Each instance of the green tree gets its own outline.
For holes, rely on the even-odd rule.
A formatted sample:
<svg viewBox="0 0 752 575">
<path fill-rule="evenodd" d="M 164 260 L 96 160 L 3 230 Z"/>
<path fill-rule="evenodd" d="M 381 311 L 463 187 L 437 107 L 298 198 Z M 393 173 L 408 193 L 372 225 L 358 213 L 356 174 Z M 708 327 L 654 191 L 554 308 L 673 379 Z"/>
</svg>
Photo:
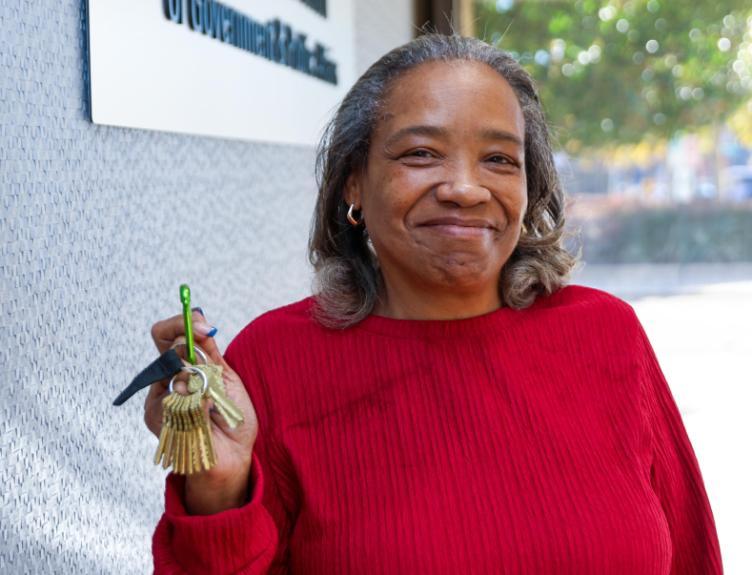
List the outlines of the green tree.
<svg viewBox="0 0 752 575">
<path fill-rule="evenodd" d="M 575 153 L 584 148 L 599 148 L 642 141 L 645 137 L 662 140 L 670 137 L 678 131 L 721 123 L 749 99 L 752 92 L 752 4 L 747 0 L 718 0 L 711 2 L 680 0 L 579 0 L 575 1 L 539 0 L 483 0 L 476 3 L 476 31 L 480 37 L 512 53 L 537 81 L 548 116 L 566 150 Z"/>
</svg>

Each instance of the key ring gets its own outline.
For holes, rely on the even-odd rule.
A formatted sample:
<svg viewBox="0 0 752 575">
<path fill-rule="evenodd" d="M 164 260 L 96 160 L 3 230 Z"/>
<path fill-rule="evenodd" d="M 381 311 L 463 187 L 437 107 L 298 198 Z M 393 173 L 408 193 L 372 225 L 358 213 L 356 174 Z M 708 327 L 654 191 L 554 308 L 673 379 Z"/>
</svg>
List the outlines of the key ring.
<svg viewBox="0 0 752 575">
<path fill-rule="evenodd" d="M 205 364 L 209 364 L 208 359 L 206 354 L 199 346 L 194 344 L 193 349 L 203 362 Z M 187 347 L 186 340 L 184 336 L 180 336 L 176 338 L 171 348 L 174 349 L 177 347 L 182 346 Z M 187 360 L 183 360 L 184 362 Z"/>
<path fill-rule="evenodd" d="M 203 388 L 201 393 L 203 394 L 207 391 L 209 383 L 207 375 L 200 368 L 192 366 L 185 366 L 181 370 L 193 373 L 198 373 L 201 377 L 203 381 Z M 173 386 L 175 379 L 179 374 L 175 374 L 171 379 L 168 386 L 169 392 L 172 393 L 174 392 Z"/>
</svg>

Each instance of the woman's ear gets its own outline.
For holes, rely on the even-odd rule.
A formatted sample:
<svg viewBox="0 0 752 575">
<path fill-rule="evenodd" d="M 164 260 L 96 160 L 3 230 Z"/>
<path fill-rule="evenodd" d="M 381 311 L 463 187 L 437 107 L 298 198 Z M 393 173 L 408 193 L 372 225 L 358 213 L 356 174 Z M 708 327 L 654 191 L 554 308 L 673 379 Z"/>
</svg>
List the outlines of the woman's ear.
<svg viewBox="0 0 752 575">
<path fill-rule="evenodd" d="M 354 204 L 356 210 L 360 210 L 361 206 L 361 187 L 360 178 L 355 173 L 351 173 L 348 177 L 346 181 L 344 193 L 344 200 L 349 205 Z"/>
</svg>

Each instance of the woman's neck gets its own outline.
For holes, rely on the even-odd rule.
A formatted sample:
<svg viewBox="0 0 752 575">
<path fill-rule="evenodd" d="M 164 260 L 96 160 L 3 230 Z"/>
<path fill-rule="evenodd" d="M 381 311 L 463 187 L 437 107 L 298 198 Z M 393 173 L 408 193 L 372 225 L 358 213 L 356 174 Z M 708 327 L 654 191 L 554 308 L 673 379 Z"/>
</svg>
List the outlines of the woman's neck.
<svg viewBox="0 0 752 575">
<path fill-rule="evenodd" d="M 501 307 L 501 301 L 497 285 L 487 286 L 483 289 L 478 288 L 452 289 L 443 288 L 416 290 L 406 286 L 390 289 L 388 285 L 384 285 L 373 312 L 375 315 L 398 319 L 429 320 L 447 320 L 460 319 L 478 316 L 491 312 Z"/>
</svg>

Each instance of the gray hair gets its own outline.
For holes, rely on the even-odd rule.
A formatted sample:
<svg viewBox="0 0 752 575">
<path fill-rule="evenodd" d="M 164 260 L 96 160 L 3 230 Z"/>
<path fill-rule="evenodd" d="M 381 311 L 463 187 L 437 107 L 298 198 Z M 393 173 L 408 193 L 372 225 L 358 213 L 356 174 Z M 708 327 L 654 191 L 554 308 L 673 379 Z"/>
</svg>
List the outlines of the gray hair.
<svg viewBox="0 0 752 575">
<path fill-rule="evenodd" d="M 385 54 L 363 74 L 349 91 L 325 131 L 318 148 L 316 166 L 318 193 L 309 243 L 309 259 L 315 270 L 316 281 L 314 315 L 322 325 L 341 329 L 354 325 L 371 313 L 379 295 L 383 279 L 366 231 L 347 222 L 347 207 L 343 194 L 348 177 L 366 168 L 371 139 L 387 90 L 400 75 L 424 63 L 435 61 L 469 60 L 486 64 L 500 74 L 512 86 L 521 107 L 525 123 L 525 167 L 527 178 L 528 207 L 523 219 L 523 231 L 515 249 L 501 270 L 499 288 L 502 305 L 518 309 L 531 305 L 537 296 L 554 292 L 564 284 L 577 259 L 563 247 L 564 217 L 563 194 L 554 162 L 549 130 L 533 80 L 512 56 L 478 39 L 454 35 L 426 34 Z"/>
</svg>

